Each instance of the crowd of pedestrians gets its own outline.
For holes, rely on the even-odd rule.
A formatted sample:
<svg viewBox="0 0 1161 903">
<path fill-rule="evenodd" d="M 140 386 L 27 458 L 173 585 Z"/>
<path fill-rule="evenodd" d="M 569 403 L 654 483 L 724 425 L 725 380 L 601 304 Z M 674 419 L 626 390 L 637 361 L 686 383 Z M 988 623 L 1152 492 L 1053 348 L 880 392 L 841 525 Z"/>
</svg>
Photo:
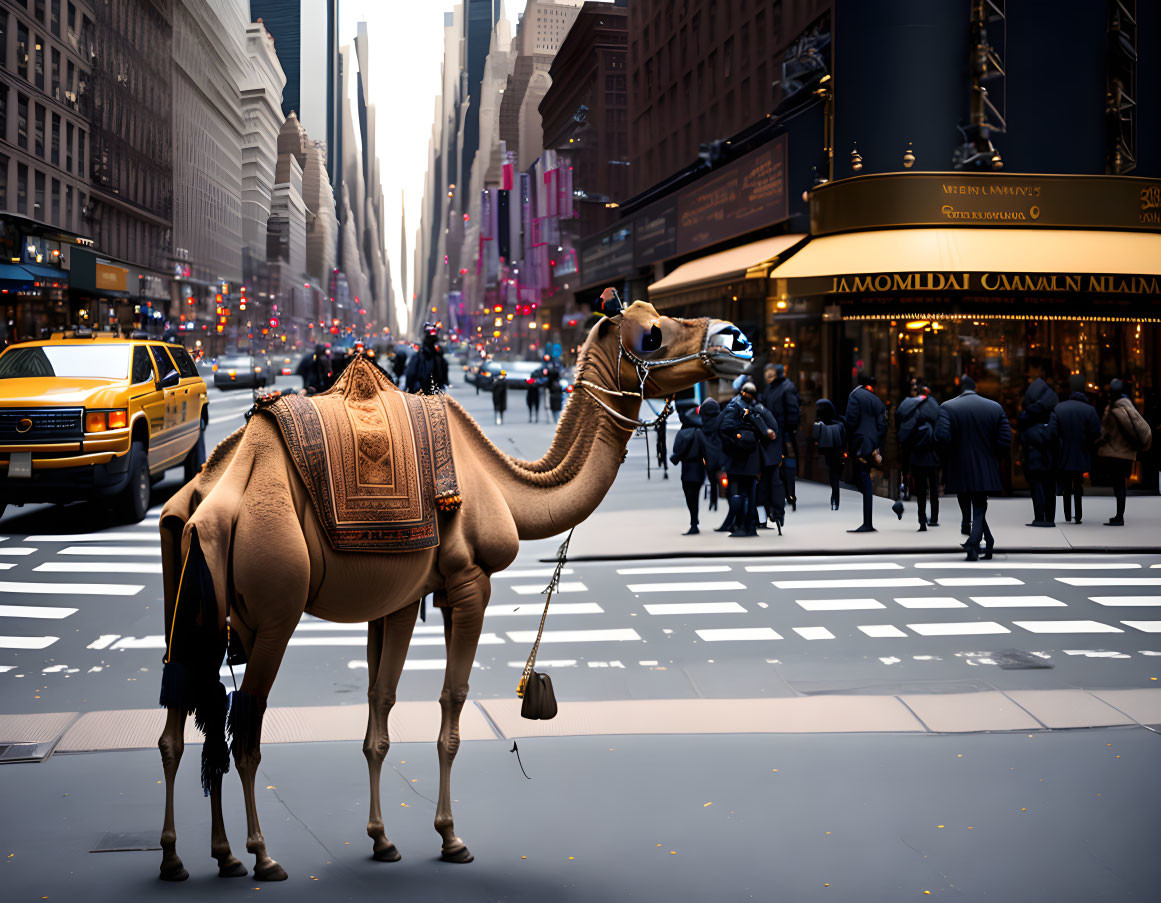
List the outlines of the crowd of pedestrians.
<svg viewBox="0 0 1161 903">
<path fill-rule="evenodd" d="M 712 398 L 680 414 L 682 426 L 675 440 L 671 460 L 681 464 L 681 482 L 691 521 L 686 535 L 699 533 L 700 497 L 708 480 L 710 509 L 715 511 L 719 489 L 728 495 L 728 514 L 718 530 L 735 537 L 755 536 L 760 528 L 784 528 L 787 508 L 796 509 L 795 485 L 800 404 L 797 390 L 780 365 L 765 368 L 763 389 L 747 378 L 735 385 L 737 393 L 724 407 Z M 904 495 L 913 495 L 917 503 L 918 531 L 940 526 L 940 488 L 957 498 L 967 560 L 991 559 L 996 544 L 987 520 L 988 497 L 1003 492 L 1002 461 L 1012 447 L 1013 433 L 1008 416 L 999 402 L 980 396 L 971 375 L 960 376 L 958 396 L 940 403 L 922 380 L 912 380 L 909 395 L 897 407 L 894 415 L 904 485 L 893 510 L 902 519 Z M 1028 526 L 1055 527 L 1057 493 L 1062 495 L 1065 520 L 1079 524 L 1083 516 L 1083 480 L 1098 459 L 1111 483 L 1117 507 L 1106 526 L 1124 526 L 1126 486 L 1135 458 L 1150 447 L 1152 431 L 1117 378 L 1108 383 L 1108 405 L 1100 416 L 1086 393 L 1082 375 L 1071 376 L 1065 401 L 1039 376 L 1029 383 L 1016 422 L 1022 467 L 1032 496 L 1033 518 Z M 831 399 L 817 400 L 811 441 L 826 464 L 831 488 L 831 510 L 840 509 L 840 477 L 849 459 L 862 500 L 862 523 L 848 532 L 873 532 L 873 471 L 881 467 L 888 433 L 888 412 L 871 373 L 860 372 L 841 416 Z"/>
</svg>

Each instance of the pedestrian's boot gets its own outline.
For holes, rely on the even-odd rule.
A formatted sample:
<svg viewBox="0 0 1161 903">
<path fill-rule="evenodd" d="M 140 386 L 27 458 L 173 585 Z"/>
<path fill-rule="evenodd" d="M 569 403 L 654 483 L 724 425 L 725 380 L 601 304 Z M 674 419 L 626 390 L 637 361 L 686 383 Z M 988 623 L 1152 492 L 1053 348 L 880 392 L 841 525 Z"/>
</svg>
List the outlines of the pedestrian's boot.
<svg viewBox="0 0 1161 903">
<path fill-rule="evenodd" d="M 721 525 L 717 528 L 715 528 L 715 532 L 732 532 L 735 519 L 735 508 L 731 497 L 727 502 L 727 516 Z"/>
<path fill-rule="evenodd" d="M 937 496 L 932 496 L 930 500 L 930 516 L 927 523 L 927 526 L 932 527 L 939 527 L 938 519 L 939 503 Z"/>
<path fill-rule="evenodd" d="M 740 495 L 730 496 L 729 504 L 730 514 L 729 518 L 732 523 L 732 528 L 729 534 L 732 537 L 743 537 L 748 535 L 746 518 L 746 498 Z"/>
<path fill-rule="evenodd" d="M 1081 496 L 1075 496 L 1075 524 L 1079 526 L 1082 522 L 1082 507 Z"/>
<path fill-rule="evenodd" d="M 892 506 L 892 511 L 896 514 L 898 519 L 901 520 L 905 510 L 904 504 L 902 498 L 897 498 Z"/>
<path fill-rule="evenodd" d="M 925 505 L 921 498 L 918 504 L 918 532 L 927 532 L 927 521 L 925 507 Z"/>
<path fill-rule="evenodd" d="M 697 523 L 693 523 L 688 530 L 681 535 L 697 535 L 700 533 L 699 528 Z"/>
<path fill-rule="evenodd" d="M 965 560 L 970 562 L 974 562 L 978 561 L 980 556 L 979 547 L 975 545 L 965 544 L 966 557 Z"/>
</svg>

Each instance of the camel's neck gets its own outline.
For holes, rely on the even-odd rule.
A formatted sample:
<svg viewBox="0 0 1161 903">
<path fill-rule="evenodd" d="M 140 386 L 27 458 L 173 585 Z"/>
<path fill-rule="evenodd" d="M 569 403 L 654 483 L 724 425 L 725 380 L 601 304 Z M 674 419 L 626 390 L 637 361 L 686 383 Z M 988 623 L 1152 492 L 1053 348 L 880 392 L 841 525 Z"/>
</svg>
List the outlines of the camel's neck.
<svg viewBox="0 0 1161 903">
<path fill-rule="evenodd" d="M 521 461 L 502 452 L 489 440 L 471 417 L 453 401 L 450 407 L 476 457 L 497 482 L 514 519 L 521 539 L 534 539 L 552 536 L 576 526 L 591 514 L 611 487 L 624 456 L 631 428 L 620 424 L 594 400 L 594 395 L 626 417 L 636 419 L 640 404 L 639 397 L 613 395 L 588 389 L 578 380 L 575 392 L 562 413 L 551 446 L 541 459 L 531 462 Z M 577 369 L 599 386 L 612 384 L 597 366 Z"/>
</svg>

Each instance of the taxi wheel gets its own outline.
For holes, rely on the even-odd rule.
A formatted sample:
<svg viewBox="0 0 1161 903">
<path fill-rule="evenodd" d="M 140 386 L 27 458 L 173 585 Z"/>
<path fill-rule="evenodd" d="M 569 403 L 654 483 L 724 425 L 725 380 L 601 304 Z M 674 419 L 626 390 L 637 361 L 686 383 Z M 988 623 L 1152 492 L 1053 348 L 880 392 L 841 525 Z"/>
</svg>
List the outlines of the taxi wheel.
<svg viewBox="0 0 1161 903">
<path fill-rule="evenodd" d="M 133 442 L 129 457 L 129 481 L 120 498 L 120 513 L 125 520 L 131 523 L 137 523 L 144 519 L 149 507 L 151 492 L 151 486 L 147 452 L 143 443 Z"/>
<path fill-rule="evenodd" d="M 206 459 L 204 427 L 200 432 L 196 443 L 187 455 L 184 461 L 183 478 L 187 484 L 199 474 Z"/>
</svg>

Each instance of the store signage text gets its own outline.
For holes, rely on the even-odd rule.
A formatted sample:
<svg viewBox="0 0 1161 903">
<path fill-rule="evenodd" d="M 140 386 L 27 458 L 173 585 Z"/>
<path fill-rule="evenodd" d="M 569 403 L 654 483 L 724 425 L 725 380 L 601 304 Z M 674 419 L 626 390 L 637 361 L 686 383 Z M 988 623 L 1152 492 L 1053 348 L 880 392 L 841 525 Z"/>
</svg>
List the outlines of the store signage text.
<svg viewBox="0 0 1161 903">
<path fill-rule="evenodd" d="M 1157 295 L 1161 295 L 1161 276 L 1124 275 L 962 272 L 963 273 L 922 272 L 918 273 L 886 273 L 830 277 L 830 286 L 823 291 L 827 294 L 857 294 L 899 292 L 979 291 L 988 292 L 1004 291 L 1023 292 Z"/>
</svg>

